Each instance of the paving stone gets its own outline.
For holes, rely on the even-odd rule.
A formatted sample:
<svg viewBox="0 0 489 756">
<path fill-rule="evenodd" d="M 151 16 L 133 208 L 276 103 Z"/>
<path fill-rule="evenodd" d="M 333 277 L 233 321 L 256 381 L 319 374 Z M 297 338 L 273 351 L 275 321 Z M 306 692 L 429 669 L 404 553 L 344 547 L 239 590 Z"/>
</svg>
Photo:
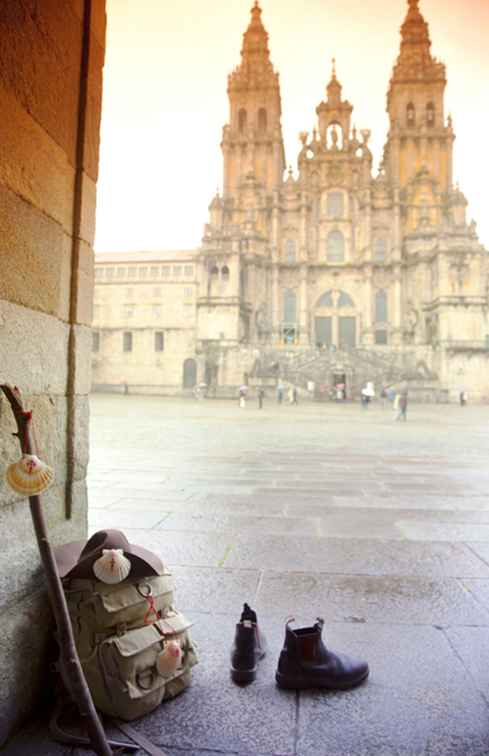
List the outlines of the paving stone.
<svg viewBox="0 0 489 756">
<path fill-rule="evenodd" d="M 157 553 L 164 563 L 172 566 L 181 565 L 210 566 L 221 566 L 226 559 L 230 546 L 220 534 L 177 531 L 166 532 L 159 530 L 149 530 L 125 528 L 124 532 L 129 540 Z"/>
<path fill-rule="evenodd" d="M 335 577 L 327 574 L 311 573 L 269 573 L 264 574 L 257 597 L 257 604 L 261 612 L 284 617 L 310 613 L 335 621 L 350 620 L 354 622 L 366 622 L 452 626 L 459 625 L 489 626 L 489 612 L 483 607 L 455 579 L 431 580 L 426 578 L 368 577 L 347 575 Z"/>
<path fill-rule="evenodd" d="M 235 623 L 239 618 L 240 606 L 235 615 L 216 617 L 198 616 L 193 632 L 203 662 L 195 668 L 192 686 L 178 698 L 166 703 L 135 726 L 151 739 L 165 747 L 177 747 L 185 749 L 214 749 L 220 752 L 294 754 L 296 697 L 294 692 L 281 691 L 276 688 L 274 677 L 277 650 L 282 644 L 283 627 L 273 623 L 264 623 L 263 629 L 273 649 L 260 664 L 256 680 L 253 684 L 245 687 L 232 684 L 229 672 L 229 654 L 234 635 Z"/>
<path fill-rule="evenodd" d="M 455 650 L 457 654 L 472 677 L 478 689 L 484 696 L 486 701 L 489 701 L 489 667 L 488 663 L 489 655 L 489 634 L 486 628 L 478 627 L 452 627 L 445 630 L 447 637 Z"/>
<path fill-rule="evenodd" d="M 129 510 L 107 509 L 102 510 L 98 509 L 89 512 L 89 534 L 101 529 L 108 528 L 114 528 L 124 530 L 127 528 L 138 529 L 151 529 L 163 523 L 169 516 L 169 512 L 154 510 L 146 511 L 138 508 L 136 512 Z"/>
<path fill-rule="evenodd" d="M 321 535 L 320 521 L 318 519 L 291 517 L 267 517 L 218 513 L 214 514 L 195 513 L 173 513 L 164 519 L 156 526 L 157 530 L 173 531 L 171 530 L 206 532 L 213 532 L 226 533 L 226 539 L 229 535 L 240 536 L 244 533 L 264 533 L 287 534 L 291 532 L 304 535 Z"/>
<path fill-rule="evenodd" d="M 442 543 L 418 543 L 402 541 L 387 541 L 363 539 L 315 538 L 291 534 L 284 543 L 285 536 L 267 535 L 257 535 L 250 539 L 242 536 L 233 540 L 226 562 L 226 566 L 233 567 L 253 566 L 259 569 L 292 572 L 314 571 L 333 574 L 412 576 L 442 577 L 489 577 L 487 566 L 462 544 Z"/>
<path fill-rule="evenodd" d="M 331 756 L 378 756 L 382 754 L 404 754 L 411 756 L 422 754 L 444 754 L 437 748 L 442 738 L 446 743 L 457 742 L 461 750 L 446 752 L 462 755 L 464 742 L 471 747 L 489 735 L 488 710 L 469 676 L 442 633 L 434 628 L 373 626 L 367 625 L 334 625 L 325 628 L 324 633 L 331 648 L 368 660 L 371 672 L 366 684 L 355 690 L 344 693 L 304 692 L 300 694 L 299 732 L 297 746 L 297 756 L 309 756 L 315 753 Z"/>
<path fill-rule="evenodd" d="M 258 571 L 251 569 L 234 570 L 223 568 L 203 568 L 178 566 L 171 569 L 175 577 L 176 595 L 176 602 L 179 608 L 192 615 L 197 612 L 212 613 L 236 613 L 244 601 L 254 604 L 256 597 L 260 576 Z"/>
</svg>

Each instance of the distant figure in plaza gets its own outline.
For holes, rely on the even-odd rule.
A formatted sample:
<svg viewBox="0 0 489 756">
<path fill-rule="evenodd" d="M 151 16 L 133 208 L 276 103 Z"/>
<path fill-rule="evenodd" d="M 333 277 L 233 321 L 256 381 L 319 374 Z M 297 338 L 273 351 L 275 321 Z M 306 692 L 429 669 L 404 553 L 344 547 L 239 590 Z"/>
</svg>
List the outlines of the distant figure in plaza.
<svg viewBox="0 0 489 756">
<path fill-rule="evenodd" d="M 245 408 L 246 406 L 246 396 L 248 389 L 249 388 L 245 385 L 241 385 L 239 389 L 239 404 L 240 408 Z"/>
<path fill-rule="evenodd" d="M 388 397 L 387 392 L 384 386 L 382 386 L 380 393 L 381 404 L 382 408 L 385 408 L 387 399 Z"/>
<path fill-rule="evenodd" d="M 361 402 L 363 407 L 367 409 L 371 401 L 375 396 L 375 392 L 374 387 L 372 382 L 367 382 L 365 386 L 361 392 Z"/>
<path fill-rule="evenodd" d="M 123 391 L 124 395 L 128 395 L 129 393 L 129 389 L 127 381 L 123 380 Z"/>
<path fill-rule="evenodd" d="M 344 400 L 345 398 L 345 385 L 342 383 L 340 383 L 336 385 L 336 401 L 340 402 Z"/>
<path fill-rule="evenodd" d="M 459 397 L 460 405 L 463 406 L 461 407 L 466 406 L 467 402 L 468 396 L 466 391 L 462 390 L 460 393 Z"/>
<path fill-rule="evenodd" d="M 406 421 L 407 417 L 408 397 L 407 392 L 403 392 L 396 397 L 396 401 L 394 407 L 397 403 L 397 414 L 395 418 L 396 421 Z"/>
<path fill-rule="evenodd" d="M 296 387 L 294 386 L 291 390 L 291 403 L 295 405 L 298 405 L 298 391 Z"/>
<path fill-rule="evenodd" d="M 284 387 L 283 385 L 280 381 L 277 386 L 277 403 L 281 405 L 283 401 L 284 395 Z"/>
<path fill-rule="evenodd" d="M 390 404 L 394 404 L 396 397 L 396 392 L 392 386 L 386 390 L 387 399 L 392 403 Z"/>
<path fill-rule="evenodd" d="M 198 400 L 201 400 L 205 398 L 207 389 L 207 384 L 202 382 L 196 385 L 193 390 L 194 397 Z"/>
<path fill-rule="evenodd" d="M 259 409 L 263 409 L 263 402 L 265 395 L 265 391 L 264 389 L 261 385 L 258 389 L 257 393 L 258 401 L 258 405 Z"/>
</svg>

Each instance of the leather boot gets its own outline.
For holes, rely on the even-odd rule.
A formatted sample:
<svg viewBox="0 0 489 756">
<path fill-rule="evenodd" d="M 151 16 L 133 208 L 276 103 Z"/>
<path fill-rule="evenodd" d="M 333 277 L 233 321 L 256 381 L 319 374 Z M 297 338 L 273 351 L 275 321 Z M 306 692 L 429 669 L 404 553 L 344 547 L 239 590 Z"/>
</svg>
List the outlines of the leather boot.
<svg viewBox="0 0 489 756">
<path fill-rule="evenodd" d="M 236 627 L 234 644 L 231 653 L 231 676 L 234 682 L 244 684 L 252 682 L 256 678 L 257 664 L 265 655 L 266 651 L 266 643 L 263 635 L 258 628 L 256 614 L 245 602 L 240 620 Z"/>
<path fill-rule="evenodd" d="M 314 626 L 292 630 L 289 621 L 286 625 L 285 640 L 280 656 L 276 676 L 276 681 L 279 687 L 290 689 L 323 688 L 330 690 L 344 690 L 357 686 L 366 679 L 369 673 L 369 668 L 367 662 L 355 660 L 341 654 L 333 653 L 326 648 L 321 637 L 324 621 L 319 618 Z"/>
</svg>

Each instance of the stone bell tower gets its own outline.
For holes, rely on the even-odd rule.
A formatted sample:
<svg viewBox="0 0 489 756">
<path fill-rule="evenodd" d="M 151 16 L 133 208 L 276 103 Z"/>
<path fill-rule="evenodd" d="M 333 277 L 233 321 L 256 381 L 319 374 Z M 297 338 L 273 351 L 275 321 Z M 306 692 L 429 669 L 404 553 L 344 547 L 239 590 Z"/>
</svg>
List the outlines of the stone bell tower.
<svg viewBox="0 0 489 756">
<path fill-rule="evenodd" d="M 241 181 L 247 176 L 253 175 L 269 194 L 281 186 L 285 166 L 285 157 L 281 124 L 281 99 L 278 73 L 274 71 L 270 58 L 268 46 L 268 36 L 261 19 L 262 10 L 256 1 L 251 11 L 251 20 L 243 38 L 240 63 L 228 77 L 228 91 L 230 110 L 229 123 L 223 129 L 222 147 L 224 160 L 224 186 L 223 197 L 225 201 L 236 193 Z"/>
<path fill-rule="evenodd" d="M 401 41 L 400 52 L 393 70 L 387 97 L 387 110 L 390 122 L 390 129 L 385 156 L 385 167 L 393 184 L 402 190 L 423 169 L 437 182 L 439 192 L 448 192 L 452 186 L 452 156 L 454 136 L 450 117 L 445 122 L 444 97 L 446 82 L 445 65 L 432 56 L 428 24 L 419 10 L 419 0 L 408 0 L 408 12 L 401 29 Z"/>
</svg>

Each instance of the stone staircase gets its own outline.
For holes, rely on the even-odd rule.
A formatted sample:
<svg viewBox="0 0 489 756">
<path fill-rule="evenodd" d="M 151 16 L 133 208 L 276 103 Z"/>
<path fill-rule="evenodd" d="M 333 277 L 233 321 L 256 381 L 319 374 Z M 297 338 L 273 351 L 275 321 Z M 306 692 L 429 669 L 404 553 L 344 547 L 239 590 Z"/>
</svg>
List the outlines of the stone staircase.
<svg viewBox="0 0 489 756">
<path fill-rule="evenodd" d="M 440 389 L 437 375 L 416 355 L 415 351 L 381 350 L 359 348 L 350 350 L 284 349 L 269 349 L 262 350 L 254 365 L 250 375 L 252 383 L 268 382 L 280 379 L 305 390 L 311 380 L 315 385 L 332 387 L 335 375 L 346 375 L 349 398 L 356 398 L 367 381 L 372 381 L 377 390 L 382 386 L 398 386 L 406 383 L 411 394 L 427 401 L 440 401 Z"/>
</svg>

